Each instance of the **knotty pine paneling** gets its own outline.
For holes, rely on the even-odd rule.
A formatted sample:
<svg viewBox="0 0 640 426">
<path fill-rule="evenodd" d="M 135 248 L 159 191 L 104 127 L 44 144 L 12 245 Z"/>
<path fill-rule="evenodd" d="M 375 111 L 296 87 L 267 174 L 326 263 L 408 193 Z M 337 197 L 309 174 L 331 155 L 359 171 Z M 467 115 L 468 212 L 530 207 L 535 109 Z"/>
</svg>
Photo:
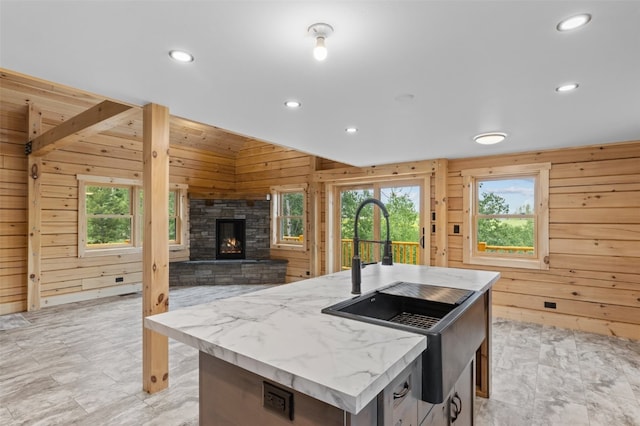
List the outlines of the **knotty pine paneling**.
<svg viewBox="0 0 640 426">
<path fill-rule="evenodd" d="M 501 271 L 502 277 L 494 290 L 494 313 L 505 317 L 639 339 L 640 335 L 640 218 L 640 141 L 589 147 L 469 159 L 449 160 L 449 180 L 456 180 L 462 169 L 542 162 L 551 162 L 550 179 L 550 227 L 550 269 L 546 271 L 525 270 L 513 268 L 487 268 Z M 462 256 L 456 240 L 450 237 L 449 264 L 454 267 L 470 268 L 462 262 Z M 462 223 L 462 207 L 450 202 L 449 225 Z M 450 201 L 461 197 L 461 188 L 451 182 L 448 188 Z M 544 301 L 556 302 L 556 309 L 544 308 Z"/>
<path fill-rule="evenodd" d="M 104 294 L 116 294 L 118 286 L 129 292 L 133 283 L 141 281 L 142 261 L 140 254 L 77 258 L 78 224 L 78 191 L 77 174 L 142 179 L 142 123 L 141 116 L 101 134 L 95 135 L 43 156 L 41 169 L 42 249 L 41 295 L 44 306 L 63 293 L 70 300 L 82 300 L 82 291 L 109 288 Z M 34 102 L 42 112 L 42 130 L 46 131 L 100 102 L 103 98 L 67 87 L 2 70 L 0 76 L 0 217 L 0 314 L 26 310 L 27 279 L 27 160 L 25 155 L 27 102 Z M 231 193 L 235 191 L 235 155 L 246 139 L 231 135 L 225 139 L 226 133 L 214 128 L 172 117 L 171 128 L 172 144 L 171 149 L 170 182 L 189 184 L 189 193 L 215 192 Z M 188 250 L 170 251 L 171 260 L 188 260 Z M 197 148 L 208 144 L 216 146 L 207 151 Z M 115 283 L 115 278 L 122 278 L 122 284 Z"/>
<path fill-rule="evenodd" d="M 286 148 L 255 141 L 247 142 L 238 153 L 236 159 L 236 191 L 242 195 L 263 197 L 270 193 L 270 186 L 293 184 L 299 183 L 304 184 L 310 183 L 316 162 L 315 157 Z M 297 281 L 312 276 L 311 254 L 309 244 L 305 244 L 305 250 L 293 249 L 271 249 L 271 257 L 278 259 L 288 259 L 286 278 L 287 282 Z M 307 215 L 309 220 L 312 201 L 307 195 Z"/>
<path fill-rule="evenodd" d="M 9 313 L 22 311 L 26 309 L 27 277 L 27 261 L 26 257 L 27 235 L 27 163 L 24 151 L 24 141 L 26 137 L 26 107 L 21 114 L 19 109 L 5 101 L 4 97 L 0 96 L 0 238 L 0 315 Z"/>
</svg>

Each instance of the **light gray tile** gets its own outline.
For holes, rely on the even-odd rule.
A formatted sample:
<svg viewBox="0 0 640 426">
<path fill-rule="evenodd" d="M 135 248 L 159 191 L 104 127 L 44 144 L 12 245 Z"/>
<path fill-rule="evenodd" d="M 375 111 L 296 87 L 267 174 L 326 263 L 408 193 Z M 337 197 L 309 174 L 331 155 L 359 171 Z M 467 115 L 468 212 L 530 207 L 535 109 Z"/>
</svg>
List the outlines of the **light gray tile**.
<svg viewBox="0 0 640 426">
<path fill-rule="evenodd" d="M 585 385 L 585 389 L 597 392 L 613 394 L 628 399 L 630 395 L 634 395 L 633 391 L 618 357 L 614 354 L 610 352 L 600 351 L 584 352 L 579 355 L 582 379 Z"/>
<path fill-rule="evenodd" d="M 15 424 L 15 421 L 13 417 L 9 411 L 6 407 L 1 407 L 0 405 L 0 424 L 5 425 L 10 425 Z"/>
<path fill-rule="evenodd" d="M 579 373 L 562 369 L 543 365 L 539 365 L 536 386 L 536 401 L 561 401 L 584 404 L 585 400 L 584 398 L 585 388 Z"/>
<path fill-rule="evenodd" d="M 476 425 L 485 426 L 531 426 L 532 418 L 533 405 L 529 406 L 520 404 L 516 405 L 503 402 L 493 398 L 490 399 L 476 398 Z M 480 399 L 481 403 L 477 404 Z"/>
<path fill-rule="evenodd" d="M 32 324 L 26 319 L 24 317 L 21 313 L 15 313 L 13 314 L 0 315 L 0 331 L 10 330 L 18 328 L 25 327 Z"/>
<path fill-rule="evenodd" d="M 537 324 L 523 323 L 514 322 L 508 335 L 506 345 L 524 348 L 539 348 L 541 342 L 542 326 Z"/>
<path fill-rule="evenodd" d="M 582 332 L 580 331 L 575 331 L 574 336 L 576 344 L 576 347 L 579 353 L 588 352 L 601 351 L 605 351 L 612 352 L 613 348 L 611 342 L 612 339 L 608 336 Z"/>
<path fill-rule="evenodd" d="M 559 400 L 551 401 L 536 400 L 534 407 L 532 425 L 537 426 L 558 426 L 562 425 L 581 426 L 590 426 L 587 408 L 586 405 Z"/>
<path fill-rule="evenodd" d="M 510 404 L 523 406 L 532 404 L 534 400 L 536 391 L 536 379 L 537 375 L 536 370 L 530 370 L 506 369 L 494 368 L 493 387 L 491 398 L 500 401 Z"/>
<path fill-rule="evenodd" d="M 541 343 L 558 348 L 559 347 L 570 351 L 577 352 L 575 337 L 573 330 L 564 329 L 550 326 L 544 326 L 541 335 Z"/>
<path fill-rule="evenodd" d="M 509 346 L 502 348 L 501 356 L 495 366 L 496 368 L 503 369 L 511 369 L 524 370 L 529 369 L 532 371 L 536 371 L 540 356 L 540 345 L 526 348 L 518 346 Z"/>
<path fill-rule="evenodd" d="M 592 391 L 588 390 L 585 394 L 589 416 L 592 425 L 640 426 L 640 406 L 629 399 L 621 398 L 611 394 Z"/>
<path fill-rule="evenodd" d="M 153 395 L 142 391 L 141 295 L 139 293 L 52 307 L 22 314 L 30 325 L 0 332 L 0 424 L 148 425 L 198 425 L 198 351 L 188 346 L 170 339 L 169 360 L 169 388 Z M 495 318 L 493 322 L 493 391 L 491 399 L 476 398 L 477 425 L 483 425 L 581 424 L 587 414 L 592 426 L 637 424 L 625 417 L 620 417 L 620 412 L 636 415 L 640 400 L 640 342 Z M 170 310 L 239 294 L 269 286 L 208 286 L 172 288 L 170 294 Z M 603 422 L 603 416 L 613 410 L 619 410 L 610 422 Z"/>
<path fill-rule="evenodd" d="M 574 344 L 573 349 L 562 345 L 542 344 L 540 348 L 539 364 L 553 367 L 567 371 L 569 371 L 579 376 L 580 372 L 580 368 L 577 351 Z"/>
</svg>

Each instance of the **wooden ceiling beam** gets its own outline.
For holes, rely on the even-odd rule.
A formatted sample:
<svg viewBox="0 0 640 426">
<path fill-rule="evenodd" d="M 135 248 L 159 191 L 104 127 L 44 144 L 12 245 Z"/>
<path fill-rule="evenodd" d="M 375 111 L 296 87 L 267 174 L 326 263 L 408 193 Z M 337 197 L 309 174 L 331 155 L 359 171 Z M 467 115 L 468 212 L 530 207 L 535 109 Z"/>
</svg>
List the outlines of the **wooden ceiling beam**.
<svg viewBox="0 0 640 426">
<path fill-rule="evenodd" d="M 42 134 L 36 137 L 27 144 L 26 153 L 35 156 L 42 156 L 56 149 L 63 147 L 86 137 L 105 131 L 114 127 L 135 115 L 140 113 L 141 109 L 109 100 L 105 100 Z"/>
</svg>

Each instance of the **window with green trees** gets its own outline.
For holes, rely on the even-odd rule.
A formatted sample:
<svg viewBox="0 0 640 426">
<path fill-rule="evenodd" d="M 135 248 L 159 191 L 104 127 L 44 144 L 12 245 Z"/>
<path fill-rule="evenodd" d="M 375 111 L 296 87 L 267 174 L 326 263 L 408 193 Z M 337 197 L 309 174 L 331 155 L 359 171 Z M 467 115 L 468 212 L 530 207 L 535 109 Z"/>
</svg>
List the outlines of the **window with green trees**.
<svg viewBox="0 0 640 426">
<path fill-rule="evenodd" d="M 496 167 L 484 169 L 465 170 L 462 172 L 465 189 L 463 196 L 464 210 L 464 220 L 463 259 L 465 263 L 543 269 L 548 269 L 548 187 L 549 163 L 531 165 Z"/>
<path fill-rule="evenodd" d="M 274 229 L 272 244 L 279 246 L 303 247 L 305 239 L 305 223 L 306 211 L 305 188 L 288 186 L 272 187 L 272 194 L 274 206 L 273 210 L 274 214 Z"/>
<path fill-rule="evenodd" d="M 391 240 L 404 242 L 411 241 L 417 242 L 419 238 L 419 210 L 416 196 L 420 187 L 395 187 L 391 188 L 380 188 L 380 199 L 386 207 L 390 217 L 390 228 Z M 346 190 L 341 193 L 341 232 L 342 238 L 353 238 L 354 232 L 354 224 L 356 209 L 365 199 L 374 197 L 372 190 L 367 189 Z M 362 209 L 359 219 L 359 239 L 374 240 L 374 207 L 370 203 Z M 386 238 L 386 223 L 381 214 L 380 238 Z"/>
<path fill-rule="evenodd" d="M 476 179 L 476 197 L 478 201 L 476 205 L 476 239 L 480 250 L 486 252 L 502 252 L 520 255 L 535 256 L 535 185 L 536 181 L 535 177 L 529 176 L 499 179 Z"/>
<path fill-rule="evenodd" d="M 133 206 L 131 201 L 133 197 L 132 187 L 108 186 L 92 186 L 85 186 L 86 213 L 87 225 L 86 229 L 87 235 L 87 247 L 109 245 L 113 247 L 118 246 L 128 246 L 132 245 L 134 222 Z"/>
<path fill-rule="evenodd" d="M 387 186 L 378 184 L 373 188 L 366 187 L 349 189 L 345 189 L 340 192 L 340 206 L 341 260 L 342 268 L 350 268 L 350 259 L 353 253 L 354 224 L 357 207 L 365 200 L 369 198 L 379 198 L 385 206 L 389 214 L 390 220 L 390 238 L 394 244 L 394 263 L 418 263 L 418 247 L 420 236 L 420 186 L 409 185 Z M 371 204 L 364 206 L 360 213 L 358 225 L 358 236 L 360 240 L 386 239 L 386 222 L 382 214 L 376 215 L 379 210 Z M 365 242 L 361 242 L 360 257 L 366 262 L 378 261 L 381 257 L 382 245 Z M 379 217 L 378 227 L 374 227 L 376 217 Z"/>
<path fill-rule="evenodd" d="M 143 194 L 141 182 L 127 179 L 106 178 L 78 175 L 80 193 L 78 218 L 79 232 L 78 253 L 81 257 L 90 254 L 99 254 L 107 251 L 111 255 L 117 251 L 140 250 L 142 246 L 143 228 Z M 168 232 L 169 243 L 173 250 L 183 249 L 186 237 L 182 224 L 186 222 L 186 210 L 182 205 L 186 199 L 186 185 L 172 184 L 172 188 L 169 193 Z"/>
</svg>

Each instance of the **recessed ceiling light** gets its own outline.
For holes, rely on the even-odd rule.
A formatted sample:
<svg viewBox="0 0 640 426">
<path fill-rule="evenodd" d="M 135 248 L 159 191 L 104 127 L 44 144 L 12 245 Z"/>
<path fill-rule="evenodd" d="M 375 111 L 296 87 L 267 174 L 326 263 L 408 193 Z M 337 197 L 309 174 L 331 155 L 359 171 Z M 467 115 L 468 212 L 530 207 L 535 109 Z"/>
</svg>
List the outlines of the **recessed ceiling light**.
<svg viewBox="0 0 640 426">
<path fill-rule="evenodd" d="M 500 132 L 487 132 L 489 133 L 484 133 L 474 136 L 474 141 L 480 144 L 486 145 L 490 145 L 499 143 L 503 141 L 506 137 L 506 133 Z"/>
<path fill-rule="evenodd" d="M 347 127 L 345 130 L 346 133 L 350 134 L 354 134 L 358 132 L 358 128 L 356 127 Z"/>
<path fill-rule="evenodd" d="M 397 102 L 404 103 L 413 101 L 415 97 L 416 96 L 410 93 L 403 93 L 398 95 L 394 98 Z"/>
<path fill-rule="evenodd" d="M 565 19 L 558 23 L 557 30 L 562 32 L 564 31 L 568 31 L 576 29 L 585 25 L 591 20 L 591 15 L 586 13 L 582 13 L 584 14 L 579 14 Z"/>
<path fill-rule="evenodd" d="M 169 52 L 169 56 L 176 61 L 184 63 L 194 62 L 194 56 L 191 54 L 185 51 L 179 50 L 172 50 Z"/>
<path fill-rule="evenodd" d="M 284 105 L 289 108 L 294 109 L 301 107 L 301 103 L 299 101 L 293 100 L 289 100 L 285 102 Z"/>
<path fill-rule="evenodd" d="M 575 83 L 569 83 L 558 86 L 555 90 L 558 92 L 569 92 L 574 90 L 578 88 L 579 86 L 579 84 L 574 82 Z"/>
</svg>

